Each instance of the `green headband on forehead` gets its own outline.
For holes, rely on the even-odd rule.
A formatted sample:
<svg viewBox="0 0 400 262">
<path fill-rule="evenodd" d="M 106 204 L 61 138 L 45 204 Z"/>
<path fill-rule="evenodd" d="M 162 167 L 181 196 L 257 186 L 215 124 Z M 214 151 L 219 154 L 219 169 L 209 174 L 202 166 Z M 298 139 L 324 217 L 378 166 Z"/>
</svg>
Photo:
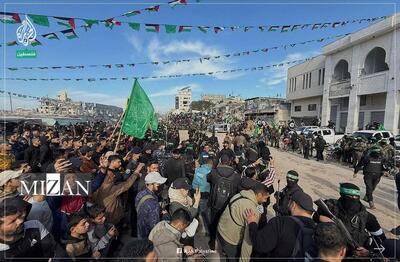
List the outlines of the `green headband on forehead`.
<svg viewBox="0 0 400 262">
<path fill-rule="evenodd" d="M 294 180 L 298 180 L 299 179 L 298 176 L 293 175 L 289 173 L 287 173 L 287 178 Z"/>
<path fill-rule="evenodd" d="M 343 187 L 340 187 L 340 193 L 347 195 L 356 196 L 360 196 L 360 190 L 355 189 L 351 189 Z"/>
</svg>

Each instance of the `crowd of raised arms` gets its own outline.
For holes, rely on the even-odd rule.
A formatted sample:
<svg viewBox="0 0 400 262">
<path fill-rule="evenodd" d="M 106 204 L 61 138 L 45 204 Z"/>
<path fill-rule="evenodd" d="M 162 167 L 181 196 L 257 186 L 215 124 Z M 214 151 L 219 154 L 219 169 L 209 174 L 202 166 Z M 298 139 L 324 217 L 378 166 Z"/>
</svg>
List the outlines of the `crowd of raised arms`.
<svg viewBox="0 0 400 262">
<path fill-rule="evenodd" d="M 93 261 L 97 260 L 118 261 L 217 261 L 221 260 L 232 261 L 268 260 L 275 261 L 347 261 L 369 259 L 379 261 L 399 259 L 399 240 L 386 238 L 377 218 L 367 210 L 374 207 L 373 192 L 394 156 L 390 143 L 345 137 L 339 142 L 336 160 L 352 166 L 355 177 L 362 169 L 367 190 L 365 197 L 361 195 L 359 186 L 345 181 L 337 186 L 337 195 L 325 200 L 312 199 L 299 184 L 302 174 L 294 169 L 280 175 L 286 179 L 285 188 L 278 190 L 273 156 L 268 147 L 282 147 L 290 144 L 289 149 L 302 154 L 306 158 L 313 157 L 315 148 L 317 160 L 324 160 L 326 143 L 322 137 L 311 137 L 291 131 L 288 127 L 271 125 L 264 123 L 241 123 L 234 125 L 220 142 L 213 132 L 205 132 L 214 119 L 189 115 L 176 115 L 161 123 L 158 132 L 148 132 L 143 140 L 120 134 L 116 127 L 101 122 L 59 126 L 45 126 L 20 123 L 10 132 L 6 133 L 0 147 L 0 261 Z M 42 174 L 61 174 L 59 195 L 46 194 L 54 189 L 49 183 L 32 183 Z M 179 134 L 182 129 L 188 130 L 187 140 L 182 140 Z M 76 192 L 86 181 L 89 186 L 88 191 Z M 395 180 L 398 191 L 400 186 L 400 172 L 396 172 Z M 400 235 L 399 227 L 392 230 L 393 235 Z M 362 198 L 370 205 L 365 208 Z"/>
</svg>

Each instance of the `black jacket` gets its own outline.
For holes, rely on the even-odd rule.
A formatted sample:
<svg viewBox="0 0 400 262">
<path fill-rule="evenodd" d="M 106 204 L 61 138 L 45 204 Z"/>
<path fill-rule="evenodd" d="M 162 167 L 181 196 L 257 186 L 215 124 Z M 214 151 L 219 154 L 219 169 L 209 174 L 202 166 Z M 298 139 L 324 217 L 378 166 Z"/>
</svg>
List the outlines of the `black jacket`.
<svg viewBox="0 0 400 262">
<path fill-rule="evenodd" d="M 166 161 L 164 168 L 164 175 L 167 179 L 167 180 L 166 184 L 169 185 L 173 182 L 178 178 L 185 177 L 185 164 L 183 160 L 179 159 L 172 158 Z"/>
<path fill-rule="evenodd" d="M 40 169 L 41 164 L 40 163 L 40 149 L 39 147 L 35 147 L 32 145 L 26 149 L 25 152 L 24 156 L 24 160 L 29 163 L 30 167 L 32 168 L 32 172 L 38 172 L 42 171 Z"/>
<path fill-rule="evenodd" d="M 280 216 L 278 217 L 274 217 L 263 227 L 259 229 L 258 224 L 254 223 L 249 224 L 249 231 L 254 251 L 261 257 L 266 259 L 269 258 L 274 258 L 274 261 L 288 261 L 291 256 L 295 246 L 300 227 L 291 216 Z M 306 228 L 314 229 L 316 225 L 314 221 L 310 218 L 304 217 L 296 217 L 301 220 Z"/>
</svg>

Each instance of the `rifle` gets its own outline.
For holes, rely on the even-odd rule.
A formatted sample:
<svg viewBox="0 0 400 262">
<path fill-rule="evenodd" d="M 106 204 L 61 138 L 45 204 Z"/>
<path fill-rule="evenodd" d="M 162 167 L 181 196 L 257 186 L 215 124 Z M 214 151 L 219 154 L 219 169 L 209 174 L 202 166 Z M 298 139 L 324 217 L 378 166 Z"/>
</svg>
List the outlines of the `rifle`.
<svg viewBox="0 0 400 262">
<path fill-rule="evenodd" d="M 319 199 L 314 202 L 319 208 L 321 208 L 325 215 L 326 213 L 330 219 L 336 224 L 342 233 L 345 237 L 347 242 L 351 247 L 354 250 L 361 246 L 353 239 L 353 238 L 342 221 L 338 218 L 330 211 L 328 207 L 323 200 L 324 199 Z"/>
</svg>

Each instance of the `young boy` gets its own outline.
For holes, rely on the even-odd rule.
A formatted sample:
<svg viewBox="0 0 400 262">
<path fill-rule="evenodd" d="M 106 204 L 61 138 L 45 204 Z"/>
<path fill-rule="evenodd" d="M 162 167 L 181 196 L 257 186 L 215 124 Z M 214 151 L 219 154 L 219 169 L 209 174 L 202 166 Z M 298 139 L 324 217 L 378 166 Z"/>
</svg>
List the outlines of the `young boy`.
<svg viewBox="0 0 400 262">
<path fill-rule="evenodd" d="M 65 239 L 62 240 L 62 242 L 65 246 L 65 249 L 69 256 L 74 259 L 79 258 L 87 258 L 91 257 L 96 258 L 102 257 L 99 251 L 94 251 L 91 247 L 88 240 L 88 234 L 87 234 L 90 225 L 89 220 L 86 216 L 79 214 L 76 215 L 72 216 L 68 224 L 68 234 Z"/>
<path fill-rule="evenodd" d="M 102 257 L 106 257 L 108 253 L 109 248 L 112 241 L 118 234 L 118 232 L 114 225 L 110 223 L 105 223 L 105 208 L 98 205 L 94 205 L 87 209 L 91 220 L 88 232 L 88 239 L 93 251 L 97 251 L 100 252 Z"/>
</svg>

